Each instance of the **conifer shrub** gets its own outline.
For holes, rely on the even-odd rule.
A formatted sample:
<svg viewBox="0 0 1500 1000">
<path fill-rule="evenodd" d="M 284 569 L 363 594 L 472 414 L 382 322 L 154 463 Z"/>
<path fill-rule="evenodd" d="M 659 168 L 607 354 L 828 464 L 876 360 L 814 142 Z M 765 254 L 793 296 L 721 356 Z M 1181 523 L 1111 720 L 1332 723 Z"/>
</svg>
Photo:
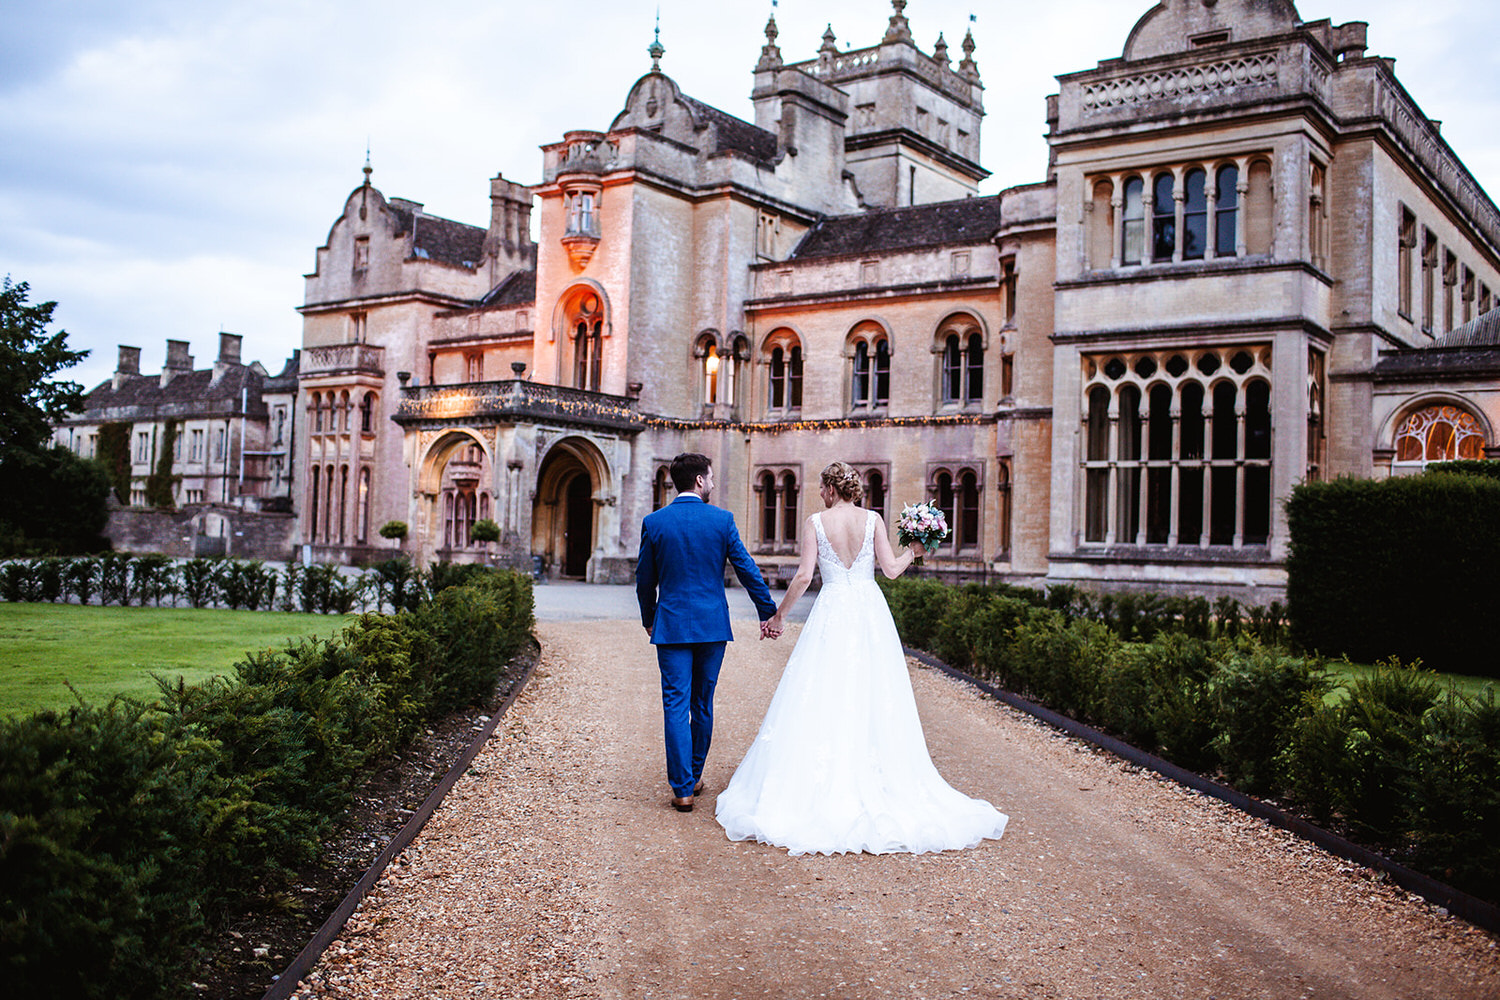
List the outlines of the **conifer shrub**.
<svg viewBox="0 0 1500 1000">
<path fill-rule="evenodd" d="M 0 718 L 0 945 L 7 991 L 19 997 L 152 998 L 181 994 L 180 962 L 205 927 L 202 888 L 208 843 L 198 803 L 212 749 L 202 742 L 184 744 L 163 739 L 161 725 L 143 706 L 116 701 L 104 707 L 81 706 L 16 718 Z"/>
<path fill-rule="evenodd" d="M 1248 608 L 1224 598 L 1213 609 L 1201 598 L 1122 603 L 1095 599 L 1074 588 L 942 588 L 929 580 L 885 582 L 900 634 L 907 645 L 972 656 L 972 672 L 1067 715 L 1099 726 L 1191 770 L 1220 778 L 1248 792 L 1286 799 L 1318 823 L 1328 825 L 1401 862 L 1484 899 L 1500 901 L 1500 751 L 1500 710 L 1492 689 L 1478 699 L 1442 690 L 1433 674 L 1392 658 L 1349 686 L 1344 697 L 1331 696 L 1326 661 L 1264 640 L 1286 632 L 1285 608 Z M 1150 642 L 1121 640 L 1120 631 L 1136 635 L 1155 630 Z"/>
<path fill-rule="evenodd" d="M 1290 655 L 1285 651 L 1243 640 L 1228 647 L 1208 683 L 1214 721 L 1212 745 L 1225 775 L 1234 786 L 1256 793 L 1274 793 L 1284 786 L 1285 772 L 1283 754 L 1300 717 L 1322 701 L 1330 686 L 1320 662 Z"/>
<path fill-rule="evenodd" d="M 126 701 L 0 720 L 0 965 L 8 990 L 24 996 L 150 998 L 188 995 L 195 955 L 229 908 L 286 889 L 297 870 L 313 861 L 344 815 L 354 789 L 380 758 L 401 747 L 422 722 L 487 696 L 532 627 L 531 579 L 522 574 L 493 570 L 409 613 L 362 616 L 332 641 L 307 640 L 245 657 L 231 678 L 215 677 L 198 684 L 161 683 L 157 702 Z"/>
</svg>

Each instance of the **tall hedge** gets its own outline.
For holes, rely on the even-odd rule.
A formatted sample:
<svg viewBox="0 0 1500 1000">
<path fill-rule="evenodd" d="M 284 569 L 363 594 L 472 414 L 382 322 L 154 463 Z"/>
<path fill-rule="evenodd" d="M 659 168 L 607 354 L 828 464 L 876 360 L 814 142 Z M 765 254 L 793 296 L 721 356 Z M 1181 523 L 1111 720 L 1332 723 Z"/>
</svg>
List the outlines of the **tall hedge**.
<svg viewBox="0 0 1500 1000">
<path fill-rule="evenodd" d="M 1302 647 L 1367 663 L 1393 656 L 1447 672 L 1500 676 L 1500 659 L 1494 655 L 1491 617 L 1495 593 L 1500 592 L 1500 480 L 1486 476 L 1445 472 L 1377 481 L 1346 479 L 1297 486 L 1287 504 L 1290 538 L 1287 589 L 1293 639 Z"/>
</svg>

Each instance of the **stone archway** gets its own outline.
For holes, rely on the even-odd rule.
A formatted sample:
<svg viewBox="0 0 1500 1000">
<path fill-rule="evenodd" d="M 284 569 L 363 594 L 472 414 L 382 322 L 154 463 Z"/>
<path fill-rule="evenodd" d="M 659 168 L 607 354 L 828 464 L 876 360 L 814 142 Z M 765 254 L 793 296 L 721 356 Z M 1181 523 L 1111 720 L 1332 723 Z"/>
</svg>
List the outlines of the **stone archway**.
<svg viewBox="0 0 1500 1000">
<path fill-rule="evenodd" d="M 429 444 L 418 470 L 418 496 L 422 499 L 418 529 L 420 539 L 418 547 L 424 560 L 436 559 L 457 562 L 486 561 L 489 555 L 487 545 L 470 540 L 469 533 L 475 521 L 495 518 L 497 501 L 490 445 L 474 430 L 462 429 L 443 433 Z"/>
<path fill-rule="evenodd" d="M 565 578 L 585 579 L 589 577 L 590 561 L 598 544 L 601 488 L 608 480 L 607 464 L 596 446 L 582 437 L 567 437 L 554 444 L 542 462 L 538 474 L 536 500 L 532 522 L 532 551 L 542 556 L 552 573 Z"/>
</svg>

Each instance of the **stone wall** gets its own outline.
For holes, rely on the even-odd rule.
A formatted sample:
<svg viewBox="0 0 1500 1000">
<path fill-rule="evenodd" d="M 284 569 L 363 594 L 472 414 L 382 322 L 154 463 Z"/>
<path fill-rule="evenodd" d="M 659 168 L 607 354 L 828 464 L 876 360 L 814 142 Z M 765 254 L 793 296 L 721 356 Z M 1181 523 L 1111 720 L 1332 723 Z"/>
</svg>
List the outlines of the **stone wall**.
<svg viewBox="0 0 1500 1000">
<path fill-rule="evenodd" d="M 295 517 L 288 513 L 247 512 L 231 507 L 210 504 L 187 506 L 174 510 L 119 508 L 111 510 L 105 533 L 116 551 L 136 553 L 160 553 L 168 556 L 186 558 L 203 555 L 225 555 L 237 558 L 285 561 L 292 558 Z"/>
</svg>

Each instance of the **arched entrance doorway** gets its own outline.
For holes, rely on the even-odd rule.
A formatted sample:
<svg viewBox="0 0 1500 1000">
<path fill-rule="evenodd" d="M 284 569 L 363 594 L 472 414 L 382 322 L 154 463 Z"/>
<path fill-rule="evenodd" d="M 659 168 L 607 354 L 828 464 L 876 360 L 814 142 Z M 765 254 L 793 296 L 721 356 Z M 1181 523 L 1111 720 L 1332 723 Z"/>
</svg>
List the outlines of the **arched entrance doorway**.
<svg viewBox="0 0 1500 1000">
<path fill-rule="evenodd" d="M 487 449 L 471 431 L 457 431 L 443 434 L 430 445 L 423 460 L 418 487 L 425 498 L 420 545 L 424 558 L 458 562 L 482 561 L 489 555 L 486 543 L 473 541 L 470 534 L 476 521 L 495 518 L 495 492 L 493 466 Z"/>
<path fill-rule="evenodd" d="M 561 570 L 562 576 L 582 578 L 587 574 L 587 563 L 593 548 L 593 518 L 592 485 L 586 472 L 578 472 L 569 479 L 565 488 L 564 541 Z"/>
<path fill-rule="evenodd" d="M 584 439 L 574 437 L 559 441 L 545 458 L 539 471 L 535 510 L 533 514 L 533 552 L 543 555 L 552 572 L 563 578 L 585 579 L 588 575 L 589 563 L 597 544 L 598 532 L 597 496 L 606 476 L 605 462 L 596 447 Z"/>
</svg>

